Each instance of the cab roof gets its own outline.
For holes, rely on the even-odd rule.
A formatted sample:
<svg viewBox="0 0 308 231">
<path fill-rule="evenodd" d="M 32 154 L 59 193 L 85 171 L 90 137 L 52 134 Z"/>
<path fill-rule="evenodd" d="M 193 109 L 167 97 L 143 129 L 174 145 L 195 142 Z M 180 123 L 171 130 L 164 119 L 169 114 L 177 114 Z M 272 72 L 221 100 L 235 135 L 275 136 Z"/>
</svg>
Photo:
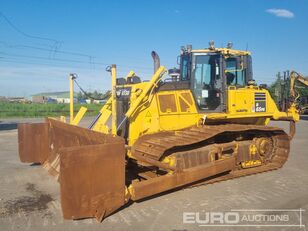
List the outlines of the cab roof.
<svg viewBox="0 0 308 231">
<path fill-rule="evenodd" d="M 217 48 L 209 49 L 211 48 L 207 48 L 203 49 L 195 49 L 191 50 L 191 53 L 220 53 L 226 55 L 250 55 L 252 54 L 248 51 L 238 50 L 226 48 Z"/>
</svg>

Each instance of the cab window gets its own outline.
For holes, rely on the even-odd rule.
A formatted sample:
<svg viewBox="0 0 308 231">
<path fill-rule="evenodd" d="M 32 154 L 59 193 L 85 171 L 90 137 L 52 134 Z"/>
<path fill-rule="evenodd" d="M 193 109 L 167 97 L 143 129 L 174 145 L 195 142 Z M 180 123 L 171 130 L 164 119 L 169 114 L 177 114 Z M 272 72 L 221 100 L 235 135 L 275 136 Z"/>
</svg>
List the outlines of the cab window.
<svg viewBox="0 0 308 231">
<path fill-rule="evenodd" d="M 188 55 L 186 55 L 181 57 L 181 79 L 182 81 L 186 81 L 190 79 L 189 70 L 190 69 L 189 66 L 190 65 L 189 61 L 190 59 Z"/>
<path fill-rule="evenodd" d="M 226 60 L 226 68 L 225 73 L 227 85 L 241 86 L 245 86 L 246 82 L 246 78 L 244 69 L 242 68 L 237 68 L 241 65 L 236 63 L 240 61 L 234 58 L 229 58 L 227 59 Z"/>
<path fill-rule="evenodd" d="M 195 71 L 194 76 L 195 74 L 195 88 L 202 88 L 202 86 L 208 88 L 211 80 L 211 64 L 209 63 L 210 57 L 211 56 L 204 56 L 198 55 L 200 56 L 196 56 Z"/>
</svg>

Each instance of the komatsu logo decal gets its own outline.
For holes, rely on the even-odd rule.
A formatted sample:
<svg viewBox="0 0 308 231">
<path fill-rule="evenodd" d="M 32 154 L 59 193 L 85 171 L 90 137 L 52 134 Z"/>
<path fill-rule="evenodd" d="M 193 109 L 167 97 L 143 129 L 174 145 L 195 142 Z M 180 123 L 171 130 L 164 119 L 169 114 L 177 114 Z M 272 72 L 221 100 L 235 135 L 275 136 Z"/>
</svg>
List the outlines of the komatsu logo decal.
<svg viewBox="0 0 308 231">
<path fill-rule="evenodd" d="M 266 112 L 266 94 L 264 93 L 255 93 L 255 112 Z"/>
</svg>

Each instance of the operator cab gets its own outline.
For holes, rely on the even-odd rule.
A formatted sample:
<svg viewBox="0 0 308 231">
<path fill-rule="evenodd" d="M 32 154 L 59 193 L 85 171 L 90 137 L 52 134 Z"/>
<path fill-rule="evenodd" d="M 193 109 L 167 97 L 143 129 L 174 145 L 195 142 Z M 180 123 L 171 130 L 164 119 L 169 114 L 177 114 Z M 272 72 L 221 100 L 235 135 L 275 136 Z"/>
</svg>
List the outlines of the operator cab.
<svg viewBox="0 0 308 231">
<path fill-rule="evenodd" d="M 210 42 L 210 48 L 199 50 L 193 50 L 190 44 L 181 48 L 179 82 L 190 82 L 190 87 L 193 93 L 196 102 L 200 111 L 215 111 L 220 112 L 225 110 L 224 105 L 226 105 L 226 96 L 227 89 L 234 88 L 234 89 L 244 87 L 248 85 L 248 81 L 252 79 L 252 65 L 250 53 L 246 51 L 233 50 L 230 42 L 226 48 L 215 48 L 213 42 Z"/>
</svg>

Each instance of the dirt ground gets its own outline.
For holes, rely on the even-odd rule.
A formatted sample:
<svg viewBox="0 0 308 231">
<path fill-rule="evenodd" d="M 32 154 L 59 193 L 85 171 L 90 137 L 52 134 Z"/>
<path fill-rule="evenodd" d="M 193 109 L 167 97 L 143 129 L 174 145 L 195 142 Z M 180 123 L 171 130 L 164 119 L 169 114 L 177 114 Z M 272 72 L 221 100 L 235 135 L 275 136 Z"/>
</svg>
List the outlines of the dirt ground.
<svg viewBox="0 0 308 231">
<path fill-rule="evenodd" d="M 291 150 L 289 159 L 283 168 L 278 170 L 256 175 L 244 177 L 228 181 L 191 188 L 183 189 L 146 200 L 126 207 L 105 219 L 102 223 L 98 223 L 93 219 L 86 219 L 75 221 L 66 220 L 62 218 L 59 194 L 59 185 L 41 166 L 20 163 L 18 156 L 17 134 L 16 123 L 28 121 L 35 122 L 42 119 L 0 119 L 0 230 L 213 230 L 306 230 L 308 222 L 308 117 L 304 117 L 297 125 L 297 131 L 291 145 Z M 199 226 L 200 223 L 184 224 L 183 213 L 191 212 L 195 213 L 218 212 L 226 212 L 233 210 L 263 210 L 258 213 L 269 214 L 268 210 L 279 210 L 280 215 L 285 212 L 281 210 L 304 210 L 301 215 L 296 211 L 290 211 L 296 215 L 290 216 L 290 224 L 299 224 L 300 217 L 304 226 L 262 227 L 235 226 L 213 227 Z M 270 125 L 288 127 L 278 121 Z M 87 125 L 87 121 L 83 121 L 83 125 Z"/>
</svg>

